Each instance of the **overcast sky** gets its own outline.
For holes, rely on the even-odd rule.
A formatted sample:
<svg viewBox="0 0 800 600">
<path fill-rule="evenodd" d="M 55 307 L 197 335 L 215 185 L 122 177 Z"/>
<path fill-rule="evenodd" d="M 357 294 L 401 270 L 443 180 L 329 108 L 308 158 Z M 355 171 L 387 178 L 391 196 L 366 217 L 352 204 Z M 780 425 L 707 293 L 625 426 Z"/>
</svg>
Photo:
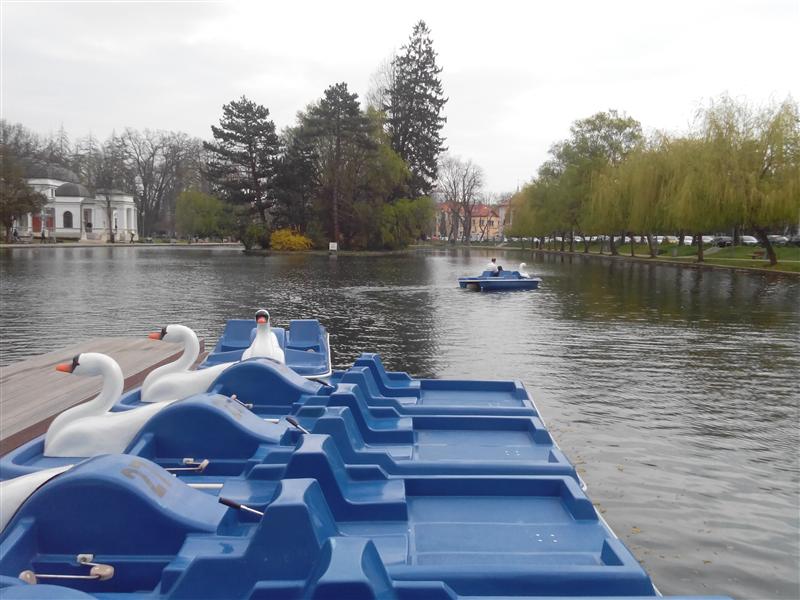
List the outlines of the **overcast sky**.
<svg viewBox="0 0 800 600">
<path fill-rule="evenodd" d="M 224 103 L 244 94 L 269 108 L 279 130 L 293 122 L 296 111 L 320 97 L 327 86 L 343 80 L 361 96 L 367 91 L 371 72 L 406 41 L 416 20 L 424 19 L 430 26 L 447 96 L 445 136 L 452 154 L 473 159 L 484 168 L 489 191 L 511 191 L 534 174 L 552 142 L 567 136 L 570 122 L 612 107 L 638 118 L 646 129 L 685 130 L 700 104 L 724 92 L 760 103 L 800 95 L 800 1 L 573 1 L 393 2 L 329 0 L 325 2 L 178 2 L 14 3 L 2 0 L 2 117 L 46 134 L 63 125 L 73 138 L 92 132 L 98 138 L 127 127 L 178 130 L 207 139 Z"/>
</svg>

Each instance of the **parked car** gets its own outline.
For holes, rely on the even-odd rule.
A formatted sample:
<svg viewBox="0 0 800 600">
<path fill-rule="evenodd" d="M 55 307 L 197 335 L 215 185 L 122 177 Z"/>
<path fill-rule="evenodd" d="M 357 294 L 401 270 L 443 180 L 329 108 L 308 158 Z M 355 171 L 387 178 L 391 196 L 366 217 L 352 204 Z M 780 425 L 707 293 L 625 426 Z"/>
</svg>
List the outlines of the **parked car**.
<svg viewBox="0 0 800 600">
<path fill-rule="evenodd" d="M 714 238 L 713 244 L 716 246 L 721 247 L 733 246 L 733 238 L 729 236 L 718 236 Z"/>
<path fill-rule="evenodd" d="M 747 236 L 743 235 L 744 236 L 740 236 L 740 242 L 742 245 L 749 246 L 757 246 L 759 242 L 758 241 L 755 237 L 751 236 Z"/>
<path fill-rule="evenodd" d="M 788 239 L 788 244 L 796 246 L 800 246 L 800 234 L 796 234 L 792 236 Z"/>
<path fill-rule="evenodd" d="M 768 235 L 767 237 L 772 244 L 781 246 L 786 245 L 790 242 L 788 237 L 780 235 Z"/>
<path fill-rule="evenodd" d="M 668 243 L 672 244 L 676 244 L 679 242 L 679 238 L 676 236 L 664 236 L 665 242 Z"/>
</svg>

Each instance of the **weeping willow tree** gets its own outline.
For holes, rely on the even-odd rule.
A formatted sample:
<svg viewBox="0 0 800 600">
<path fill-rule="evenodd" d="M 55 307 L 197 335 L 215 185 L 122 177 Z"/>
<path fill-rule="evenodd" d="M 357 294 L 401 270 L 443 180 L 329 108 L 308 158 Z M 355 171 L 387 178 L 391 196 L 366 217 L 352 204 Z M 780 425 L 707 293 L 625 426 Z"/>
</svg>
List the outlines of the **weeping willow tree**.
<svg viewBox="0 0 800 600">
<path fill-rule="evenodd" d="M 622 206 L 624 202 L 622 198 L 623 191 L 617 168 L 610 166 L 602 170 L 597 171 L 592 175 L 590 200 L 586 208 L 586 221 L 590 230 L 599 232 L 606 231 L 618 231 L 625 220 L 622 214 Z M 618 254 L 613 242 L 610 247 L 611 254 Z M 600 254 L 603 250 L 601 245 Z"/>
<path fill-rule="evenodd" d="M 770 229 L 784 226 L 794 221 L 800 213 L 800 114 L 797 103 L 789 99 L 778 105 L 774 105 L 758 110 L 745 103 L 723 96 L 701 114 L 711 192 L 719 200 L 721 213 L 731 222 L 753 231 L 765 249 L 772 265 L 777 264 L 777 257 L 767 234 Z"/>
<path fill-rule="evenodd" d="M 664 134 L 659 134 L 648 141 L 647 145 L 634 152 L 619 167 L 621 184 L 628 202 L 628 230 L 644 233 L 647 237 L 650 256 L 655 257 L 657 253 L 654 241 L 654 232 L 668 230 L 673 224 L 668 208 L 668 172 L 665 157 L 669 140 Z"/>
<path fill-rule="evenodd" d="M 669 200 L 668 208 L 670 217 L 676 222 L 695 232 L 698 248 L 698 262 L 703 262 L 704 258 L 702 238 L 704 233 L 724 229 L 730 226 L 730 217 L 726 215 L 726 209 L 723 197 L 718 194 L 717 175 L 710 169 L 709 158 L 710 148 L 704 139 L 687 137 L 673 140 L 668 144 L 665 154 L 665 193 Z"/>
</svg>

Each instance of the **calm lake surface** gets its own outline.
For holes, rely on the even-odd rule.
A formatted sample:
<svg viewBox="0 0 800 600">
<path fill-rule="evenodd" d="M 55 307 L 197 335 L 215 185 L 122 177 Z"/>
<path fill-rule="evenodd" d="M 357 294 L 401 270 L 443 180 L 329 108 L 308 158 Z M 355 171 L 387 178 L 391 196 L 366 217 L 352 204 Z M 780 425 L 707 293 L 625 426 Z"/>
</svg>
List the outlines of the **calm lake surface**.
<svg viewBox="0 0 800 600">
<path fill-rule="evenodd" d="M 171 322 L 193 326 L 212 346 L 228 317 L 250 317 L 257 307 L 267 306 L 278 326 L 293 318 L 318 317 L 330 331 L 335 366 L 347 367 L 361 351 L 380 351 L 388 366 L 422 377 L 517 378 L 524 381 L 560 446 L 579 468 L 594 503 L 666 594 L 727 594 L 737 598 L 797 598 L 800 554 L 799 380 L 800 280 L 725 271 L 707 271 L 589 259 L 546 256 L 527 258 L 528 271 L 544 277 L 540 291 L 484 294 L 459 290 L 456 277 L 481 271 L 489 256 L 485 251 L 416 253 L 384 256 L 296 256 L 246 257 L 232 248 L 117 248 L 25 249 L 0 251 L 2 297 L 0 365 L 99 335 L 143 335 Z M 496 254 L 507 269 L 521 260 L 518 253 Z"/>
</svg>

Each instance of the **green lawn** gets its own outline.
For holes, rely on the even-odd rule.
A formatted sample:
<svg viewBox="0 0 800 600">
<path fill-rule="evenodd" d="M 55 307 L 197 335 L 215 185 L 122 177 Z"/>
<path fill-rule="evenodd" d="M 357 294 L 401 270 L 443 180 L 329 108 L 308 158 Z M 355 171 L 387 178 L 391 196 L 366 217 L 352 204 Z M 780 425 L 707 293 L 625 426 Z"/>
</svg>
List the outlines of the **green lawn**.
<svg viewBox="0 0 800 600">
<path fill-rule="evenodd" d="M 792 246 L 774 246 L 779 263 L 774 267 L 770 266 L 766 257 L 754 259 L 753 254 L 764 249 L 760 247 L 749 247 L 745 246 L 718 248 L 708 245 L 704 245 L 704 259 L 706 263 L 713 265 L 748 268 L 757 268 L 778 271 L 800 272 L 800 247 Z M 682 246 L 667 244 L 659 245 L 659 259 L 681 262 L 692 262 L 696 260 L 698 249 L 694 246 L 686 245 Z M 645 244 L 634 244 L 634 252 L 636 257 L 649 257 L 649 247 Z M 617 245 L 618 254 L 622 257 L 630 257 L 630 244 Z M 592 243 L 589 248 L 591 254 L 598 254 L 600 250 L 600 243 Z M 583 254 L 584 244 L 576 243 L 575 250 L 577 254 Z M 604 244 L 604 254 L 608 254 L 608 245 Z M 560 250 L 560 244 L 556 244 L 553 249 Z"/>
</svg>

